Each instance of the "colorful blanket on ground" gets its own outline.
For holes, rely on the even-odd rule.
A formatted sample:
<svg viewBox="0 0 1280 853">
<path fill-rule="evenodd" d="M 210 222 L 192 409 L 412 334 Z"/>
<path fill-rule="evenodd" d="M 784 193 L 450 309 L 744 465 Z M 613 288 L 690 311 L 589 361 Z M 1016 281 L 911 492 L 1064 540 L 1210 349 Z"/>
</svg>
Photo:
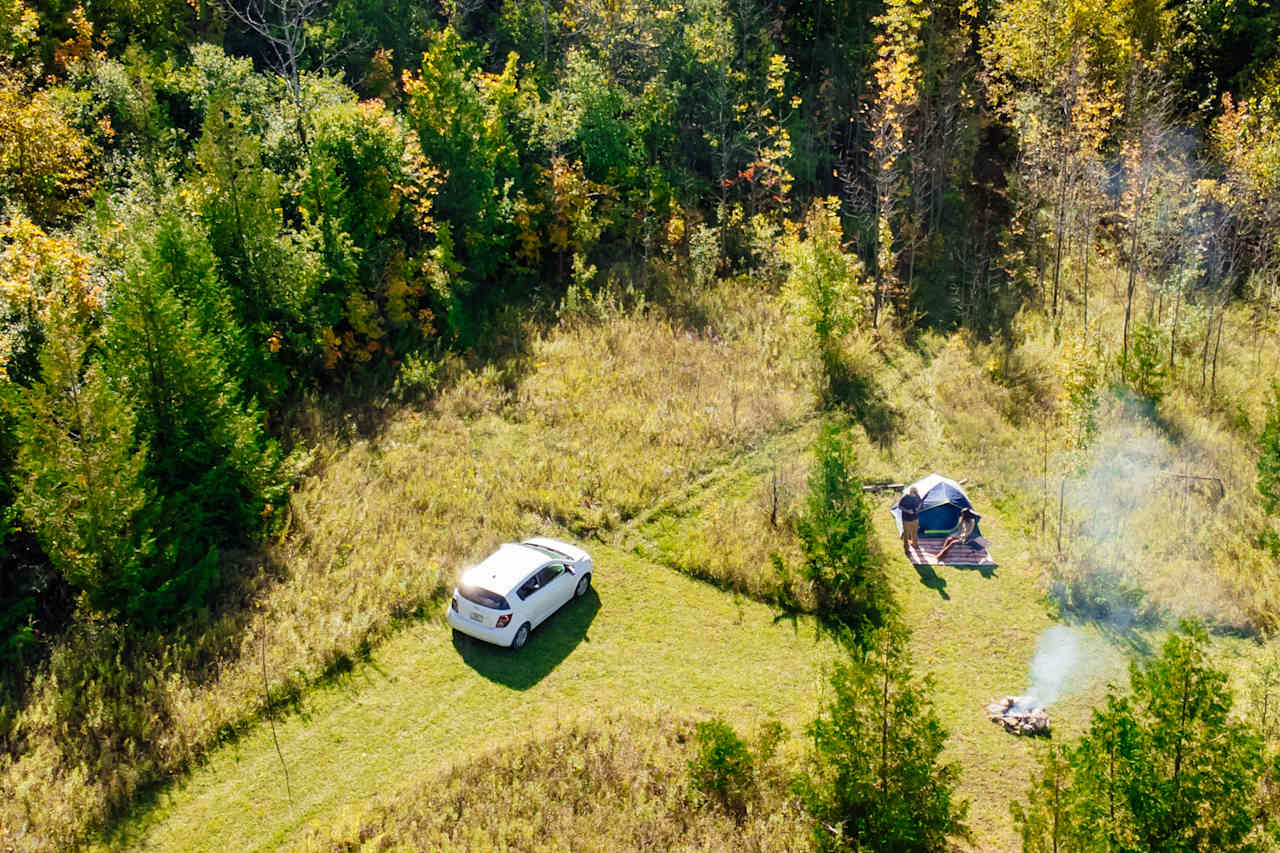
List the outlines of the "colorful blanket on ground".
<svg viewBox="0 0 1280 853">
<path fill-rule="evenodd" d="M 938 560 L 937 555 L 946 537 L 922 537 L 918 541 L 918 547 L 911 548 L 908 555 L 914 565 L 993 566 L 997 565 L 988 551 L 989 543 L 984 537 L 977 537 L 964 544 L 958 544 L 950 548 L 942 561 Z"/>
</svg>

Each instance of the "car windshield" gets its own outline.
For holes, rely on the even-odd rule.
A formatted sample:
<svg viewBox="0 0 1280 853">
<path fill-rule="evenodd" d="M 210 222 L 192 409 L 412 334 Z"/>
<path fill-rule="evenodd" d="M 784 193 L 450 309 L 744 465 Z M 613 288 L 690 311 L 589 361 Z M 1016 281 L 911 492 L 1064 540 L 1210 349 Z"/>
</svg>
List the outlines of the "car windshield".
<svg viewBox="0 0 1280 853">
<path fill-rule="evenodd" d="M 471 602 L 490 609 L 503 610 L 511 609 L 505 598 L 489 590 L 466 584 L 459 584 L 458 591 L 461 596 Z"/>
<path fill-rule="evenodd" d="M 523 546 L 540 552 L 554 558 L 569 559 L 569 555 L 556 550 L 541 544 L 537 544 L 529 542 L 523 542 Z"/>
</svg>

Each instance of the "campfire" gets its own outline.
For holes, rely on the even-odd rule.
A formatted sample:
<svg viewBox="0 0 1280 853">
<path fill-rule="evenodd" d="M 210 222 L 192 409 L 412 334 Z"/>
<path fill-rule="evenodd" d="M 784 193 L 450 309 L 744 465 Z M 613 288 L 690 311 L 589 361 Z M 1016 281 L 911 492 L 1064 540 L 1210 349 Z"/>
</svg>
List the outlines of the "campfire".
<svg viewBox="0 0 1280 853">
<path fill-rule="evenodd" d="M 1019 735 L 1034 735 L 1049 734 L 1050 724 L 1046 710 L 1035 702 L 1034 698 L 1029 696 L 1007 696 L 987 706 L 988 717 L 991 721 L 999 723 L 1009 732 Z"/>
</svg>

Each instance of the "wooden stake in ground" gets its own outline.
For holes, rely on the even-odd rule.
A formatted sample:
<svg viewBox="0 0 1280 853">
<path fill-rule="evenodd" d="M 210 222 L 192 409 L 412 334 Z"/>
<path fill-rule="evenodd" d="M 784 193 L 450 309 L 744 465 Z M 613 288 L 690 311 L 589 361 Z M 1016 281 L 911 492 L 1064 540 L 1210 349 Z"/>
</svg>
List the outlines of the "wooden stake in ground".
<svg viewBox="0 0 1280 853">
<path fill-rule="evenodd" d="M 265 705 L 275 747 L 283 772 L 288 800 L 291 807 L 293 803 L 287 766 L 278 741 L 268 684 L 266 661 L 266 649 L 265 644 L 266 634 L 265 625 L 261 635 L 261 655 Z"/>
</svg>

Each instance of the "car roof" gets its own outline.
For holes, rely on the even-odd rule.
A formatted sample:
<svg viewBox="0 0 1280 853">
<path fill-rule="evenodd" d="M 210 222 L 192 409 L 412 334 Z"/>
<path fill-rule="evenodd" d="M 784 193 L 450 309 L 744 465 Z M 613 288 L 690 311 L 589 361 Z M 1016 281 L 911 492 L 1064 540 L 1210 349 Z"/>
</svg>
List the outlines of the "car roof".
<svg viewBox="0 0 1280 853">
<path fill-rule="evenodd" d="M 546 552 L 523 544 L 506 543 L 502 545 L 481 563 L 467 570 L 462 575 L 459 582 L 486 589 L 505 596 L 531 572 L 552 560 Z"/>
</svg>

